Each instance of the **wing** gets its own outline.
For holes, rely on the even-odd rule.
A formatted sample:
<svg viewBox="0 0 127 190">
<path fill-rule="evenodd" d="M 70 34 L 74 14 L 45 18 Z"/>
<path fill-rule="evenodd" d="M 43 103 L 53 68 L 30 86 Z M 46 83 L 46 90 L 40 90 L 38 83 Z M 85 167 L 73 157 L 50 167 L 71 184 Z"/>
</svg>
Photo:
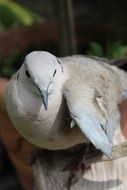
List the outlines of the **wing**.
<svg viewBox="0 0 127 190">
<path fill-rule="evenodd" d="M 106 133 L 105 131 L 105 127 L 100 124 L 96 116 L 94 116 L 90 109 L 88 107 L 84 109 L 80 109 L 79 104 L 76 108 L 75 101 L 72 101 L 69 96 L 64 93 L 65 98 L 67 102 L 67 103 L 70 113 L 71 116 L 74 121 L 70 127 L 73 127 L 74 123 L 75 122 L 80 129 L 92 144 L 98 149 L 99 149 L 105 154 L 109 157 L 111 156 L 111 144 L 109 138 Z M 79 96 L 79 100 L 80 102 L 80 98 Z M 107 126 L 107 123 L 106 124 Z"/>
<path fill-rule="evenodd" d="M 105 154 L 110 157 L 111 155 L 111 145 L 109 139 L 106 134 L 102 126 L 96 118 L 89 113 L 85 112 L 87 113 L 83 113 L 83 116 L 75 119 L 75 120 L 77 124 L 81 130 L 85 135 L 92 143 L 97 149 L 99 149 Z"/>
</svg>

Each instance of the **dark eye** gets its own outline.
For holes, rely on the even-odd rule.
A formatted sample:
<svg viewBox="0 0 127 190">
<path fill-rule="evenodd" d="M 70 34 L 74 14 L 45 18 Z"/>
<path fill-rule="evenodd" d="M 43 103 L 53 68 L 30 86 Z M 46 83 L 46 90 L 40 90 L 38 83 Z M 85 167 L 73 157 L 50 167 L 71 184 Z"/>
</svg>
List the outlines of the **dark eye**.
<svg viewBox="0 0 127 190">
<path fill-rule="evenodd" d="M 53 77 L 54 77 L 56 73 L 56 68 L 53 75 Z"/>
<path fill-rule="evenodd" d="M 28 71 L 26 69 L 26 75 L 29 79 L 30 77 L 30 75 Z"/>
<path fill-rule="evenodd" d="M 19 71 L 17 74 L 17 82 L 19 78 Z"/>
</svg>

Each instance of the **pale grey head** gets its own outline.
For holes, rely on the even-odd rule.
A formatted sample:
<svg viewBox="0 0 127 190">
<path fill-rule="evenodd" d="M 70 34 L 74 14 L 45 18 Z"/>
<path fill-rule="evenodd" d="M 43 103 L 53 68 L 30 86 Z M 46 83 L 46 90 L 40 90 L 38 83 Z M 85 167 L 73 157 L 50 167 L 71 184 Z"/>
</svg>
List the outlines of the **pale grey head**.
<svg viewBox="0 0 127 190">
<path fill-rule="evenodd" d="M 36 51 L 32 52 L 25 57 L 24 66 L 26 78 L 26 80 L 28 80 L 34 85 L 42 98 L 45 110 L 49 109 L 48 108 L 48 98 L 49 94 L 52 94 L 54 86 L 54 84 L 60 73 L 61 75 L 62 73 L 62 66 L 58 58 L 51 54 L 45 51 Z"/>
</svg>

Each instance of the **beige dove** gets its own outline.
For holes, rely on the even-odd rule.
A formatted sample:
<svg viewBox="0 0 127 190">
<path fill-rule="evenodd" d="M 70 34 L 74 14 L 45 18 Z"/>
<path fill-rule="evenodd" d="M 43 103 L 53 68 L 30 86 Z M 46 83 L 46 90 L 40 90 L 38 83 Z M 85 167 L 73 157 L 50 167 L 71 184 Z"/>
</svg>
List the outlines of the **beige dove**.
<svg viewBox="0 0 127 190">
<path fill-rule="evenodd" d="M 99 61 L 93 58 L 89 58 L 84 56 L 75 56 L 59 59 L 47 52 L 37 51 L 38 52 L 33 52 L 27 55 L 19 71 L 13 76 L 9 85 L 6 91 L 5 99 L 7 110 L 12 122 L 21 135 L 31 143 L 42 148 L 53 150 L 66 149 L 78 144 L 91 141 L 95 147 L 99 149 L 107 155 L 111 156 L 111 143 L 113 134 L 115 130 L 115 126 L 114 124 L 118 118 L 119 114 L 117 106 L 126 96 L 127 84 L 127 74 L 114 66 L 110 66 L 103 61 Z M 69 116 L 71 116 L 72 122 Z"/>
</svg>

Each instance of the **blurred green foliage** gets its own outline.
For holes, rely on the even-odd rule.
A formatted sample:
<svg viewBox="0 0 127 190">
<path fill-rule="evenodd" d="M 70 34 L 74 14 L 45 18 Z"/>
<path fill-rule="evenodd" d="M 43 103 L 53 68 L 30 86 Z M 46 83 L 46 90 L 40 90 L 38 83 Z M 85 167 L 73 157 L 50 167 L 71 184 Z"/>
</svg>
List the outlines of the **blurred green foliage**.
<svg viewBox="0 0 127 190">
<path fill-rule="evenodd" d="M 20 26 L 18 25 L 25 26 L 30 26 L 35 23 L 40 22 L 41 22 L 45 19 L 37 13 L 34 12 L 25 8 L 19 4 L 14 1 L 10 0 L 0 0 L 0 31 L 2 31 L 6 30 L 11 27 Z M 113 42 L 107 42 L 106 45 L 102 45 L 98 42 L 94 42 L 90 43 L 90 45 L 89 49 L 86 53 L 86 54 L 91 55 L 93 55 L 101 57 L 105 57 L 109 59 L 118 59 L 127 55 L 127 45 L 125 45 L 121 42 L 123 41 L 117 41 Z M 18 52 L 14 50 L 11 52 L 14 52 L 10 56 L 3 60 L 0 60 L 1 64 L 0 65 L 0 75 L 6 76 L 9 77 L 13 74 L 18 67 L 16 65 L 22 56 L 24 57 L 24 53 L 22 52 Z"/>
<path fill-rule="evenodd" d="M 11 0 L 0 0 L 0 31 L 3 32 L 8 29 L 12 27 L 23 26 L 30 26 L 34 24 L 35 23 L 39 23 L 44 21 L 45 20 L 44 17 L 40 16 L 39 14 L 25 8 L 19 4 Z M 23 54 L 23 52 L 17 52 L 16 50 L 12 50 L 12 54 L 8 57 L 4 59 L 0 60 L 0 75 L 8 77 L 10 77 L 17 69 L 16 65 L 19 59 Z M 2 48 L 1 46 L 0 48 Z"/>
<path fill-rule="evenodd" d="M 114 42 L 108 42 L 105 48 L 99 43 L 97 42 L 92 42 L 90 45 L 90 47 L 87 54 L 90 55 L 98 56 L 101 57 L 105 57 L 109 59 L 118 59 L 123 57 L 127 55 L 127 45 L 125 45 L 121 42 L 123 41 L 116 41 Z"/>
<path fill-rule="evenodd" d="M 44 18 L 36 13 L 35 13 L 30 10 L 28 10 L 23 7 L 17 3 L 11 0 L 0 0 L 0 31 L 8 28 L 14 26 L 20 25 L 29 26 L 36 22 L 40 22 L 44 20 Z"/>
</svg>

